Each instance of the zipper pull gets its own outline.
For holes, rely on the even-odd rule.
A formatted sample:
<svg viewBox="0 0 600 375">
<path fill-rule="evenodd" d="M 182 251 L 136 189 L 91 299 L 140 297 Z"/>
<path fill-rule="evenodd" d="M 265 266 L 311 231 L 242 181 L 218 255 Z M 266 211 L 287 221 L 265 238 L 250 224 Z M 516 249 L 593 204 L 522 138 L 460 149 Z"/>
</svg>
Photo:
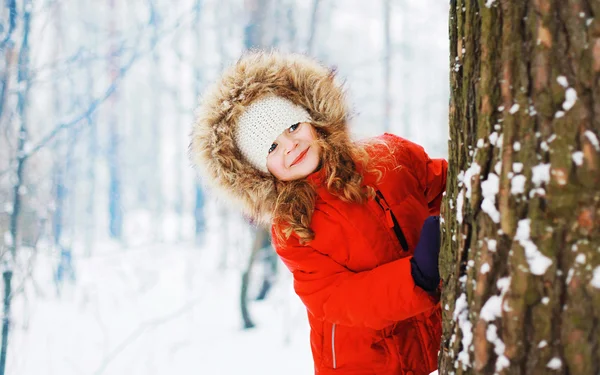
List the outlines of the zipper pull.
<svg viewBox="0 0 600 375">
<path fill-rule="evenodd" d="M 376 196 L 376 200 L 379 204 L 384 210 L 386 221 L 388 225 L 390 228 L 394 228 L 395 224 L 393 219 L 391 210 L 387 203 L 380 192 L 378 191 L 377 190 Z"/>
<path fill-rule="evenodd" d="M 377 189 L 375 199 L 380 206 L 384 211 L 386 221 L 389 227 L 393 229 L 396 236 L 399 241 L 401 246 L 404 251 L 408 251 L 408 245 L 405 237 L 400 226 L 399 226 L 394 215 L 386 201 L 382 193 Z"/>
<path fill-rule="evenodd" d="M 392 216 L 391 211 L 387 206 L 385 209 L 385 215 L 387 223 L 390 228 L 394 228 L 395 226 Z"/>
</svg>

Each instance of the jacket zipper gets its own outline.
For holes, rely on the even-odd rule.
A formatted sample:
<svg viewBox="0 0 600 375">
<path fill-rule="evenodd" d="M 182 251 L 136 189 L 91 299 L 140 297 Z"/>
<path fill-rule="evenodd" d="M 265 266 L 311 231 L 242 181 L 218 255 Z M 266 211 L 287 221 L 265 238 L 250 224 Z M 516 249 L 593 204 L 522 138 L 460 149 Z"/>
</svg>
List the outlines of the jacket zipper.
<svg viewBox="0 0 600 375">
<path fill-rule="evenodd" d="M 336 359 L 335 346 L 335 336 L 336 324 L 333 324 L 332 327 L 332 351 L 333 365 L 333 369 L 336 369 L 337 367 Z"/>
<path fill-rule="evenodd" d="M 382 193 L 378 190 L 376 190 L 375 200 L 384 211 L 386 220 L 388 227 L 392 228 L 404 251 L 408 251 L 408 244 L 400 226 L 399 225 L 397 220 L 386 201 Z"/>
</svg>

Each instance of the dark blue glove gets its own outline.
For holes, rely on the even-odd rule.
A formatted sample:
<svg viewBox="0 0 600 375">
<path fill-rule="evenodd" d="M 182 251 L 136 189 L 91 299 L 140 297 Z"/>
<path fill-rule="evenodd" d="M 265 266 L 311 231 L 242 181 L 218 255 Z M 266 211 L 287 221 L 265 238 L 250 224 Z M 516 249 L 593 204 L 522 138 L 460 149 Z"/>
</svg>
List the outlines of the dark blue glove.
<svg viewBox="0 0 600 375">
<path fill-rule="evenodd" d="M 416 285 L 428 292 L 434 292 L 436 291 L 440 281 L 438 262 L 440 246 L 440 227 L 439 216 L 430 216 L 425 221 L 423 225 L 418 243 L 415 248 L 414 254 L 411 260 L 411 273 Z"/>
</svg>

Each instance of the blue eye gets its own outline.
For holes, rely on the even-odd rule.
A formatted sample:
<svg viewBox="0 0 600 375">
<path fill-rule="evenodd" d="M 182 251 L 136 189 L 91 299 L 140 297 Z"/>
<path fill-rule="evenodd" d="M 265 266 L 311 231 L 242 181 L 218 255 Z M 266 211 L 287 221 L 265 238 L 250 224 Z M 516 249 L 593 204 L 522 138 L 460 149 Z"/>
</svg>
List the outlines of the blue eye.
<svg viewBox="0 0 600 375">
<path fill-rule="evenodd" d="M 277 145 L 276 143 L 273 143 L 269 149 L 268 152 L 269 154 L 273 152 L 276 149 Z"/>
<path fill-rule="evenodd" d="M 295 123 L 297 124 L 294 124 L 289 127 L 289 131 L 292 132 L 296 130 L 300 125 L 300 123 Z"/>
</svg>

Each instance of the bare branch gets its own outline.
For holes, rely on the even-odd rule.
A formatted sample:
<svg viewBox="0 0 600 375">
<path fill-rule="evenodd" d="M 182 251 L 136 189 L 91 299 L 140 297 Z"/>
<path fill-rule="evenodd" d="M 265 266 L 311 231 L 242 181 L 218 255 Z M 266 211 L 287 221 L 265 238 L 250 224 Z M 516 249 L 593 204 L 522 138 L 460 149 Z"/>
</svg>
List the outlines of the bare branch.
<svg viewBox="0 0 600 375">
<path fill-rule="evenodd" d="M 16 19 L 17 13 L 16 4 L 16 0 L 9 0 L 7 2 L 9 10 L 9 28 L 5 37 L 0 43 L 0 51 L 2 51 L 10 41 L 14 30 L 16 26 Z"/>
<path fill-rule="evenodd" d="M 164 39 L 169 35 L 177 31 L 181 26 L 185 24 L 185 19 L 188 18 L 187 22 L 193 20 L 194 12 L 193 14 L 194 7 L 183 13 L 168 29 L 166 29 L 149 50 L 142 53 L 136 52 L 125 65 L 120 68 L 118 76 L 113 80 L 109 86 L 101 96 L 93 100 L 89 105 L 86 111 L 80 114 L 70 121 L 58 125 L 46 135 L 34 146 L 26 151 L 22 158 L 25 160 L 32 156 L 54 139 L 62 131 L 78 125 L 83 120 L 89 118 L 112 94 L 116 89 L 120 81 L 124 79 L 127 73 L 135 62 L 141 57 L 151 53 L 160 40 Z M 0 172 L 0 177 L 10 172 L 13 169 L 9 168 Z M 139 40 L 134 44 L 139 46 Z M 141 38 L 141 32 L 138 38 Z M 12 165 L 12 159 L 9 165 Z"/>
<path fill-rule="evenodd" d="M 92 115 L 106 99 L 108 99 L 116 89 L 120 81 L 122 81 L 133 64 L 138 58 L 140 54 L 134 54 L 134 55 L 128 62 L 128 63 L 120 68 L 118 76 L 114 79 L 103 95 L 93 100 L 89 105 L 87 110 L 70 121 L 59 125 L 55 128 L 38 142 L 37 145 L 28 150 L 23 157 L 26 159 L 32 156 L 51 141 L 62 131 L 77 125 L 81 121 Z"/>
</svg>

